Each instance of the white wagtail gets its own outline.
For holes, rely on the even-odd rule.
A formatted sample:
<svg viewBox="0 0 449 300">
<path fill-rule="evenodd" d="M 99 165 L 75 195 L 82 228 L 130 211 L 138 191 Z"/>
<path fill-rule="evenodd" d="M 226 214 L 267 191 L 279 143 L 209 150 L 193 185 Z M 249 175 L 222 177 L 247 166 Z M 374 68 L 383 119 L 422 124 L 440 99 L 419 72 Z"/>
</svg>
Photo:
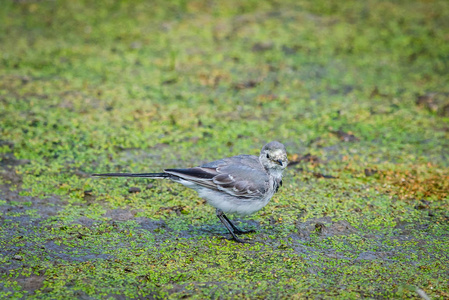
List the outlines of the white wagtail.
<svg viewBox="0 0 449 300">
<path fill-rule="evenodd" d="M 233 213 L 241 215 L 248 215 L 256 212 L 263 208 L 282 184 L 282 174 L 288 163 L 286 150 L 283 144 L 274 141 L 263 146 L 259 156 L 247 155 L 239 155 L 207 163 L 201 166 L 185 169 L 166 169 L 161 173 L 117 173 L 93 174 L 93 176 L 125 177 L 164 178 L 173 180 L 197 191 L 200 197 L 216 208 L 216 215 L 228 230 L 235 241 L 243 243 L 236 235 L 254 232 L 254 230 L 246 231 L 239 230 L 223 213 Z"/>
</svg>

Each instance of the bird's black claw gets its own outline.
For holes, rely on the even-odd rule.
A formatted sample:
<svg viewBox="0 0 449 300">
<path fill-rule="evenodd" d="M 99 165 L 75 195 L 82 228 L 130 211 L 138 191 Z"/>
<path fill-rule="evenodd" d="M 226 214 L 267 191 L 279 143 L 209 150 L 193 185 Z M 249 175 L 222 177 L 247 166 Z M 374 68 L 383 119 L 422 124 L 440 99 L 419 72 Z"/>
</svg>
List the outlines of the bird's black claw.
<svg viewBox="0 0 449 300">
<path fill-rule="evenodd" d="M 249 240 L 245 240 L 241 239 L 235 237 L 234 239 L 233 237 L 234 241 L 235 241 L 239 243 L 248 244 L 253 244 L 255 243 Z"/>
<path fill-rule="evenodd" d="M 254 230 L 246 230 L 248 231 L 242 230 L 234 230 L 234 233 L 238 235 L 253 233 L 257 232 Z"/>
</svg>

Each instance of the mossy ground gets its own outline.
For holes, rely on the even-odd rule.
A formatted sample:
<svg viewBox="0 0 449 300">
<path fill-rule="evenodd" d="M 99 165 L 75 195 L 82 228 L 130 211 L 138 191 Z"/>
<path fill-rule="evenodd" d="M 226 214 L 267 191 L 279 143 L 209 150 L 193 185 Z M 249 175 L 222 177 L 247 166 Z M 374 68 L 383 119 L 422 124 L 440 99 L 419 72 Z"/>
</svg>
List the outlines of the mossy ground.
<svg viewBox="0 0 449 300">
<path fill-rule="evenodd" d="M 434 299 L 449 299 L 449 151 L 449 30 L 449 1 L 370 1 L 3 1 L 0 13 L 0 151 L 1 155 L 0 232 L 0 297 L 14 298 L 182 298 L 237 298 L 418 298 L 418 288 Z M 284 186 L 261 212 L 245 218 L 234 217 L 241 227 L 258 229 L 248 236 L 255 244 L 239 244 L 232 242 L 211 208 L 192 191 L 169 181 L 90 178 L 90 173 L 111 171 L 156 172 L 164 168 L 194 166 L 217 158 L 239 154 L 257 154 L 262 144 L 275 139 L 285 143 L 292 163 L 285 173 Z M 129 193 L 129 187 L 140 187 L 140 193 Z"/>
</svg>

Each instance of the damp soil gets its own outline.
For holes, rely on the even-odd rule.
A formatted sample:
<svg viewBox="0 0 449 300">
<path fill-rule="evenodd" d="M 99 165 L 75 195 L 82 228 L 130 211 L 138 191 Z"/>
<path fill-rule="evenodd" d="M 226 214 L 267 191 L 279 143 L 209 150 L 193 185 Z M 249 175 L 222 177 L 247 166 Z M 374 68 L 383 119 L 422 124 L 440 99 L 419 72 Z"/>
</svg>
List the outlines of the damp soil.
<svg viewBox="0 0 449 300">
<path fill-rule="evenodd" d="M 449 11 L 448 0 L 420 1 L 320 1 L 160 1 L 153 6 L 144 1 L 57 1 L 20 1 L 3 1 L 0 13 L 0 98 L 0 299 L 184 299 L 361 299 L 449 299 L 449 156 L 448 45 Z M 89 174 L 112 172 L 159 172 L 165 168 L 186 168 L 236 154 L 258 154 L 262 145 L 276 139 L 286 146 L 290 163 L 284 174 L 283 185 L 266 207 L 250 217 L 227 216 L 241 229 L 257 231 L 240 237 L 252 243 L 236 244 L 215 215 L 214 209 L 185 186 L 164 180 L 93 178 Z"/>
<path fill-rule="evenodd" d="M 108 209 L 99 220 L 82 216 L 66 225 L 59 225 L 55 217 L 71 204 L 57 196 L 49 195 L 45 198 L 22 196 L 20 188 L 11 190 L 11 184 L 2 184 L 0 188 L 0 196 L 7 202 L 0 206 L 0 221 L 3 237 L 7 242 L 0 247 L 0 255 L 7 258 L 0 270 L 1 274 L 13 274 L 20 270 L 32 267 L 36 270 L 33 274 L 16 276 L 16 281 L 23 291 L 32 296 L 37 290 L 45 291 L 44 282 L 49 279 L 45 276 L 47 267 L 69 264 L 92 263 L 103 261 L 110 262 L 123 259 L 115 253 L 122 248 L 129 248 L 130 244 L 120 242 L 120 235 L 127 231 L 126 224 L 132 223 L 133 233 L 133 247 L 143 247 L 148 240 L 139 240 L 140 235 L 151 236 L 156 252 L 159 246 L 161 252 L 167 250 L 161 246 L 169 241 L 174 245 L 200 239 L 213 240 L 229 243 L 234 243 L 218 221 L 196 226 L 190 224 L 184 229 L 175 229 L 168 223 L 189 222 L 184 218 L 180 218 L 179 207 L 163 208 L 172 211 L 167 220 L 138 216 L 138 211 L 126 208 Z M 321 276 L 329 260 L 361 267 L 367 263 L 379 264 L 385 267 L 397 268 L 398 262 L 425 268 L 422 264 L 422 258 L 433 260 L 447 259 L 447 255 L 429 248 L 429 241 L 448 241 L 449 233 L 434 233 L 429 229 L 432 225 L 432 216 L 418 222 L 400 222 L 389 231 L 357 229 L 345 220 L 335 220 L 330 216 L 305 219 L 300 216 L 294 222 L 294 230 L 277 236 L 277 227 L 282 227 L 272 216 L 267 223 L 262 224 L 256 221 L 236 218 L 235 222 L 239 227 L 256 230 L 249 240 L 254 244 L 282 253 L 317 262 L 306 269 L 304 273 L 313 276 Z M 7 166 L 2 166 L 1 176 L 8 182 L 20 186 L 21 180 L 14 170 L 15 161 L 11 160 Z M 94 247 L 79 242 L 102 236 L 106 232 L 117 235 L 113 244 L 102 243 Z M 189 284 L 180 284 L 173 282 L 172 288 L 167 293 L 189 295 Z M 224 283 L 203 281 L 200 286 L 219 286 Z M 246 250 L 248 257 L 258 255 L 258 251 Z M 83 291 L 78 291 L 76 295 L 81 298 L 86 296 Z M 122 294 L 109 294 L 114 298 L 124 298 Z M 361 247 L 354 239 L 370 247 Z M 376 293 L 383 294 L 385 290 L 379 289 Z M 125 268 L 125 272 L 130 272 L 130 268 Z M 54 232 L 65 233 L 60 236 Z M 154 297 L 161 296 L 155 292 Z M 328 274 L 331 278 L 336 274 Z M 409 247 L 403 245 L 414 245 Z"/>
</svg>

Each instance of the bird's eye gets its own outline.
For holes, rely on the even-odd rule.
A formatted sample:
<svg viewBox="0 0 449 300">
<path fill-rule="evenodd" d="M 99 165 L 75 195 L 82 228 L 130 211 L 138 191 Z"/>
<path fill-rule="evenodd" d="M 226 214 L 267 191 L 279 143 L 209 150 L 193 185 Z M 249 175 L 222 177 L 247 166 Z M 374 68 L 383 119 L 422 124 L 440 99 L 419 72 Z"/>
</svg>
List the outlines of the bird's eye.
<svg viewBox="0 0 449 300">
<path fill-rule="evenodd" d="M 268 154 L 265 156 L 269 159 L 270 159 L 270 155 Z"/>
</svg>

